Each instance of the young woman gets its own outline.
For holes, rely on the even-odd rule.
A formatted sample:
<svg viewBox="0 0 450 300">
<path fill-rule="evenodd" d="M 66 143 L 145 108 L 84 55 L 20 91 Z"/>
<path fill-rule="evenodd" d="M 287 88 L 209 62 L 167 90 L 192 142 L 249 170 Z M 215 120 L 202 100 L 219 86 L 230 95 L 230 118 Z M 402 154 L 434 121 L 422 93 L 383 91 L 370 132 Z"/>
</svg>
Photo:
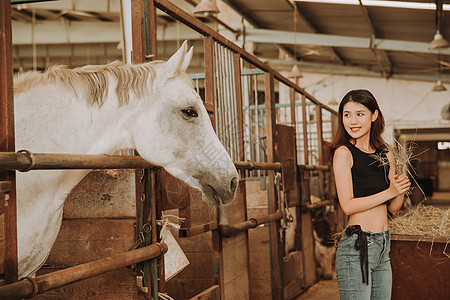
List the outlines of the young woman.
<svg viewBox="0 0 450 300">
<path fill-rule="evenodd" d="M 339 202 L 344 213 L 349 216 L 348 224 L 338 244 L 336 262 L 336 270 L 340 296 L 341 300 L 352 299 L 356 300 L 373 299 L 391 299 L 392 277 L 389 255 L 390 247 L 390 236 L 388 228 L 388 213 L 393 214 L 399 211 L 403 204 L 404 194 L 410 187 L 410 182 L 406 174 L 395 174 L 395 169 L 380 163 L 379 157 L 388 158 L 389 164 L 393 165 L 392 159 L 386 150 L 386 146 L 381 135 L 384 130 L 384 119 L 377 102 L 373 95 L 368 90 L 352 90 L 345 95 L 340 104 L 337 132 L 330 146 L 330 153 L 333 158 L 333 168 Z"/>
</svg>

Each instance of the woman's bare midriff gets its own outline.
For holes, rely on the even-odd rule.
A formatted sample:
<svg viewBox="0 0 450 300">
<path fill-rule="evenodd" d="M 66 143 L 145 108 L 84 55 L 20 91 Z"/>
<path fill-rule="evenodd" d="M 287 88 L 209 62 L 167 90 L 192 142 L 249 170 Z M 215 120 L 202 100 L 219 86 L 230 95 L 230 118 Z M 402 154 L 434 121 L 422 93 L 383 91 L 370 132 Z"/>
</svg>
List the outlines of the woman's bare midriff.
<svg viewBox="0 0 450 300">
<path fill-rule="evenodd" d="M 358 213 L 350 215 L 348 222 L 348 225 L 360 225 L 363 231 L 369 231 L 373 233 L 382 232 L 388 230 L 387 207 L 384 203 L 380 205 L 375 207 L 371 209 Z"/>
</svg>

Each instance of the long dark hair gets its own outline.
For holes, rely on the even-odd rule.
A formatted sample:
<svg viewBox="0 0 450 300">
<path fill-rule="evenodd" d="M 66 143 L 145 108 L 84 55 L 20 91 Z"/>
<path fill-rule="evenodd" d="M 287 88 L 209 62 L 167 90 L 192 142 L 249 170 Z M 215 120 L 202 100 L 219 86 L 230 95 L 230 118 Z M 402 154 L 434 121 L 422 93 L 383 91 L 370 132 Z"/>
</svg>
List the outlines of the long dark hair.
<svg viewBox="0 0 450 300">
<path fill-rule="evenodd" d="M 340 103 L 338 113 L 338 118 L 336 135 L 334 136 L 332 141 L 329 146 L 328 151 L 329 158 L 332 159 L 333 156 L 336 149 L 352 140 L 352 138 L 345 129 L 343 123 L 343 109 L 346 103 L 351 102 L 359 103 L 365 106 L 373 113 L 378 110 L 378 118 L 372 123 L 370 133 L 370 146 L 377 150 L 385 149 L 385 143 L 381 135 L 384 131 L 385 125 L 385 121 L 378 104 L 374 96 L 370 91 L 362 89 L 352 90 L 345 95 Z"/>
</svg>

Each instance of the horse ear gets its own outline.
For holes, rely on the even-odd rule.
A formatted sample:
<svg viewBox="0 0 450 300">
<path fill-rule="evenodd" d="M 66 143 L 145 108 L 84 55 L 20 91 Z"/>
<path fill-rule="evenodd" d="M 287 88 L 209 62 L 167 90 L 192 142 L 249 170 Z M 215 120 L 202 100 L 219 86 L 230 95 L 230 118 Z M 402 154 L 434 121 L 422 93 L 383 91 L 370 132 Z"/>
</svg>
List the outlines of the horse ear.
<svg viewBox="0 0 450 300">
<path fill-rule="evenodd" d="M 190 49 L 186 54 L 184 60 L 180 68 L 184 71 L 186 71 L 188 67 L 193 56 L 193 47 L 192 45 Z"/>
<path fill-rule="evenodd" d="M 178 51 L 167 61 L 163 68 L 163 70 L 164 74 L 167 79 L 172 78 L 174 77 L 178 69 L 181 68 L 185 59 L 186 52 L 187 48 L 187 41 L 184 41 L 182 45 Z"/>
</svg>

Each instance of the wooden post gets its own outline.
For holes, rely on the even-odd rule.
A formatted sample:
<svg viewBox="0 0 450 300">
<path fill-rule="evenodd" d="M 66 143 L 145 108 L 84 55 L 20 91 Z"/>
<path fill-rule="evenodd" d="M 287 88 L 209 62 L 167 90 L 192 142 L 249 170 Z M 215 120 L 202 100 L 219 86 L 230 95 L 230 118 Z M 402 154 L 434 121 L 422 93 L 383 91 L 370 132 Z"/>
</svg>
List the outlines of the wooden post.
<svg viewBox="0 0 450 300">
<path fill-rule="evenodd" d="M 215 80 L 214 57 L 214 39 L 210 36 L 204 36 L 204 54 L 205 76 L 205 106 L 207 110 L 210 114 L 210 118 L 214 129 L 216 129 L 215 126 Z"/>
<path fill-rule="evenodd" d="M 1 1 L 0 4 L 0 151 L 15 152 L 14 119 L 13 82 L 12 59 L 12 40 L 11 17 L 11 5 L 10 1 Z M 0 180 L 11 182 L 11 191 L 9 194 L 9 199 L 5 201 L 4 214 L 5 212 L 5 242 L 6 246 L 5 257 L 5 279 L 6 283 L 11 283 L 17 281 L 18 277 L 17 238 L 16 183 L 14 170 L 7 172 L 0 172 Z"/>
<path fill-rule="evenodd" d="M 157 29 L 156 20 L 156 9 L 153 0 L 146 0 L 147 5 L 147 9 L 145 10 L 146 16 L 145 20 L 148 20 L 148 25 L 145 27 L 148 31 L 146 42 L 146 50 L 145 48 L 146 56 L 146 61 L 151 61 L 156 60 L 157 56 L 157 38 L 156 33 Z"/>
<path fill-rule="evenodd" d="M 266 131 L 267 139 L 267 162 L 274 162 L 275 148 L 275 124 L 276 122 L 275 117 L 274 76 L 272 70 L 264 73 L 266 115 L 267 119 L 267 133 Z M 282 260 L 279 239 L 279 229 L 280 225 L 279 221 L 270 223 L 271 264 L 272 276 L 272 299 L 283 299 L 282 270 Z M 274 176 L 274 172 L 270 171 L 268 172 L 269 184 L 269 213 L 275 213 L 278 208 L 275 190 Z"/>
<path fill-rule="evenodd" d="M 135 64 L 145 62 L 145 51 L 144 30 L 145 32 L 144 25 L 144 6 L 143 1 L 139 0 L 131 0 L 131 9 L 132 31 L 132 62 Z"/>
</svg>

